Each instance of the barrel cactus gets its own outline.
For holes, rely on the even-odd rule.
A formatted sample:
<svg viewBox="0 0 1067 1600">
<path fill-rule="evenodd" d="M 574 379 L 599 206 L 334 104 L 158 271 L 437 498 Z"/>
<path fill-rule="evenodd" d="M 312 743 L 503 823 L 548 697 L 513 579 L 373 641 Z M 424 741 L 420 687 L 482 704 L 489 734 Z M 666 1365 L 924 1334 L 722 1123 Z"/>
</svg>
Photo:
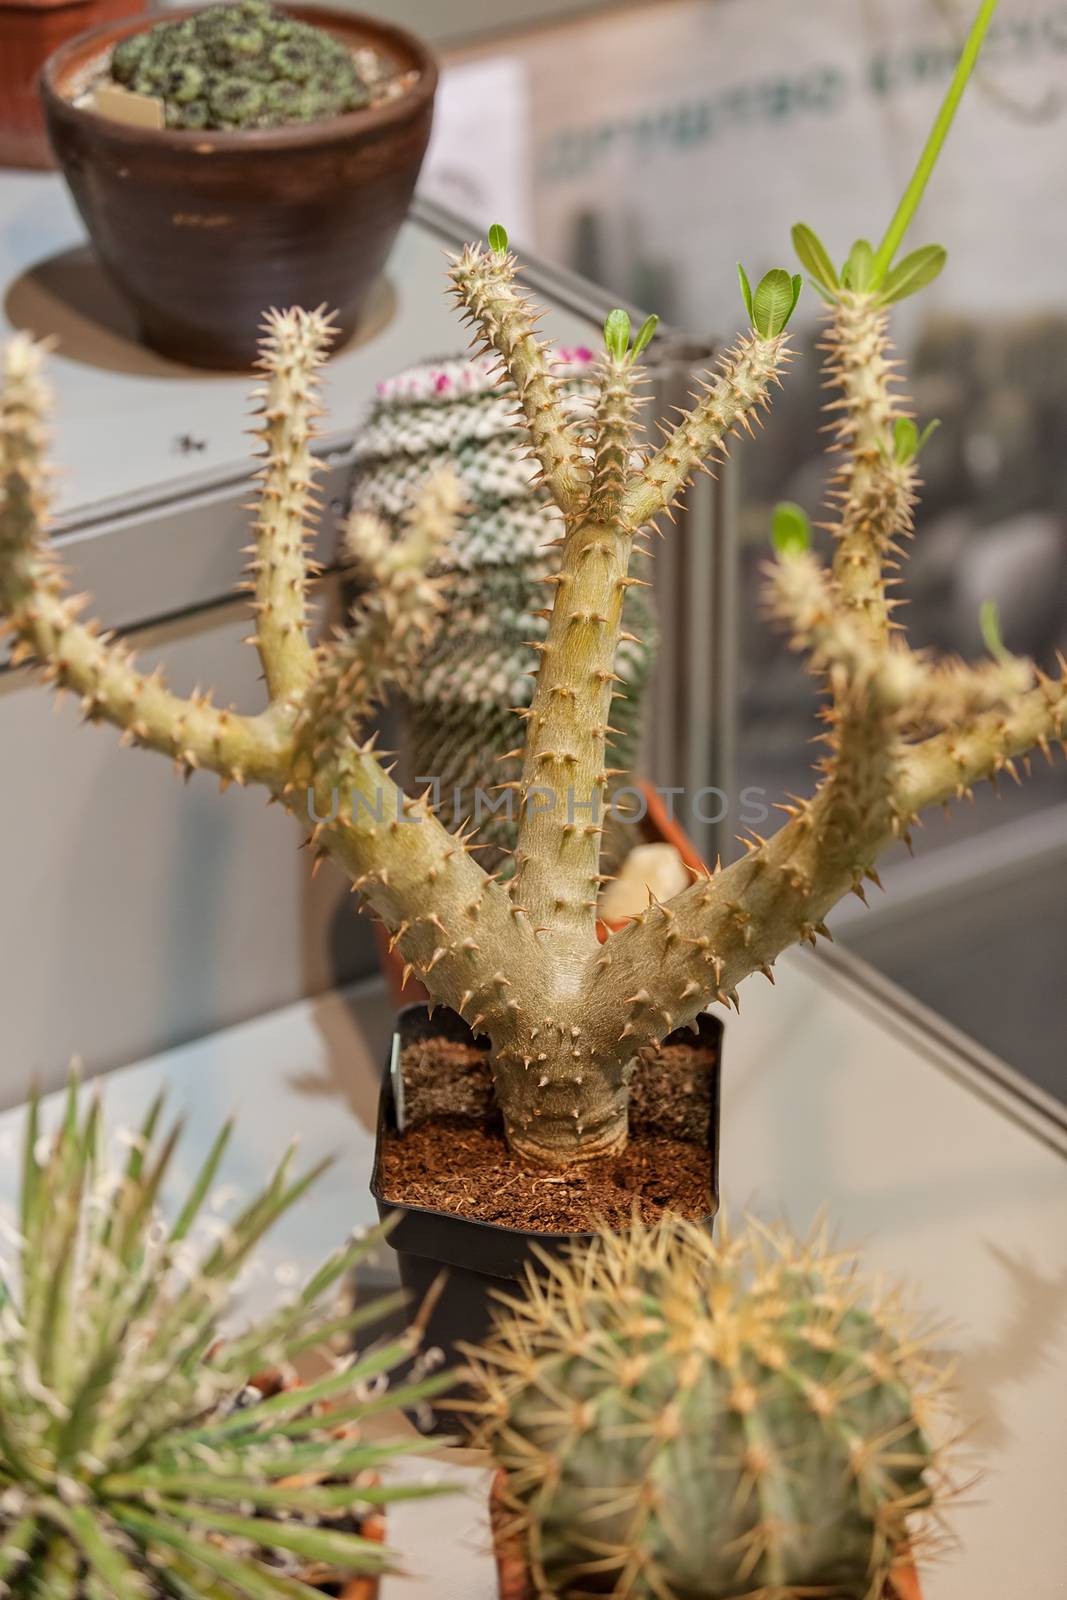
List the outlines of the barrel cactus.
<svg viewBox="0 0 1067 1600">
<path fill-rule="evenodd" d="M 113 50 L 109 68 L 114 81 L 129 90 L 163 99 L 167 127 L 189 130 L 263 128 L 311 122 L 356 110 L 368 104 L 372 94 L 350 49 L 327 31 L 296 21 L 262 0 L 239 0 L 234 4 L 212 5 L 192 16 L 162 23 L 123 39 Z"/>
<path fill-rule="evenodd" d="M 521 751 L 517 751 L 515 713 L 528 709 L 536 683 L 529 671 L 529 651 L 548 636 L 547 584 L 555 571 L 564 518 L 525 450 L 516 447 L 516 393 L 511 382 L 502 384 L 496 358 L 461 356 L 417 365 L 380 384 L 373 409 L 357 441 L 354 507 L 374 514 L 398 535 L 404 527 L 413 494 L 424 481 L 449 466 L 459 479 L 466 508 L 437 564 L 447 579 L 448 606 L 434 639 L 404 695 L 411 774 L 433 784 L 442 817 L 452 826 L 472 818 L 489 867 L 507 869 L 517 830 L 505 785 L 522 777 Z M 627 593 L 616 664 L 621 687 L 612 704 L 611 762 L 619 770 L 608 794 L 619 799 L 606 813 L 610 820 L 626 809 L 621 787 L 631 783 L 637 764 L 643 694 L 654 664 L 656 640 L 650 590 L 636 583 Z M 597 392 L 598 358 L 587 348 L 563 347 L 555 353 L 553 368 L 563 404 L 576 423 L 591 415 Z M 609 842 L 609 864 L 621 853 L 625 835 L 617 828 Z M 637 555 L 633 571 L 646 577 L 647 558 Z"/>
<path fill-rule="evenodd" d="M 51 1142 L 41 1134 L 38 1102 L 27 1115 L 19 1218 L 3 1237 L 15 1243 L 15 1268 L 0 1260 L 0 1593 L 21 1600 L 144 1600 L 148 1597 L 240 1596 L 250 1600 L 315 1600 L 316 1585 L 380 1571 L 389 1561 L 380 1539 L 365 1536 L 380 1504 L 404 1491 L 379 1484 L 373 1470 L 393 1453 L 414 1447 L 361 1438 L 358 1426 L 375 1411 L 428 1396 L 442 1380 L 425 1375 L 384 1393 L 389 1371 L 411 1358 L 414 1334 L 332 1361 L 326 1375 L 301 1388 L 285 1385 L 297 1355 L 339 1340 L 349 1347 L 355 1330 L 396 1309 L 398 1297 L 337 1314 L 323 1303 L 375 1243 L 374 1234 L 336 1250 L 301 1289 L 253 1327 L 221 1338 L 229 1291 L 267 1230 L 305 1191 L 317 1173 L 293 1177 L 287 1157 L 265 1189 L 225 1224 L 211 1201 L 229 1130 L 220 1133 L 168 1227 L 157 1215 L 157 1200 L 172 1171 L 178 1128 L 156 1137 L 162 1101 L 155 1101 L 120 1167 L 107 1170 L 97 1101 L 83 1115 L 72 1083 L 60 1129 Z"/>
<path fill-rule="evenodd" d="M 600 1240 L 531 1282 L 526 1300 L 509 1300 L 485 1350 L 471 1352 L 486 1442 L 506 1475 L 505 1503 L 515 1513 L 539 1595 L 627 1597 L 634 1600 L 791 1600 L 818 1594 L 838 1600 L 882 1600 L 942 1495 L 946 1468 L 926 1433 L 945 1378 L 895 1306 L 866 1291 L 852 1258 L 761 1229 L 717 1244 L 697 1226 L 679 1222 Z"/>
</svg>

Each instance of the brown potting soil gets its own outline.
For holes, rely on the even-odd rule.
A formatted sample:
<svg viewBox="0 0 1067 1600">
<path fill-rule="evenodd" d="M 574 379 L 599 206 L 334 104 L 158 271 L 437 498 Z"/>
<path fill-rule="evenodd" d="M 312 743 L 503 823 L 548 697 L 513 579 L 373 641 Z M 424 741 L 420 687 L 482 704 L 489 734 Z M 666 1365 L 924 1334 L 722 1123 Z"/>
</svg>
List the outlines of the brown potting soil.
<svg viewBox="0 0 1067 1600">
<path fill-rule="evenodd" d="M 711 1209 L 711 1158 L 709 1148 L 712 1060 L 705 1045 L 672 1043 L 640 1057 L 631 1080 L 630 1139 L 624 1151 L 560 1172 L 523 1166 L 511 1155 L 495 1105 L 488 1052 L 441 1036 L 410 1043 L 400 1054 L 406 1119 L 404 1134 L 387 1133 L 380 1156 L 385 1197 L 393 1202 L 429 1208 L 530 1231 L 583 1232 L 600 1226 L 625 1227 L 636 1208 L 644 1222 L 653 1222 L 669 1211 L 694 1220 L 706 1217 Z"/>
</svg>

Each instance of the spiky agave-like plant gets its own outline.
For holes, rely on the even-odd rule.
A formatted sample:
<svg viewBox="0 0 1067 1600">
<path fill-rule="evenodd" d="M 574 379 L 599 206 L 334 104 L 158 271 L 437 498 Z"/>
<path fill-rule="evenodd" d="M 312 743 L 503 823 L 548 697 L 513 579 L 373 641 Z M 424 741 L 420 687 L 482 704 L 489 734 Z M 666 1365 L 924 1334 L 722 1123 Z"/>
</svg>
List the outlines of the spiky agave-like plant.
<svg viewBox="0 0 1067 1600">
<path fill-rule="evenodd" d="M 507 1298 L 485 1349 L 469 1352 L 483 1442 L 507 1476 L 503 1499 L 527 1553 L 539 1596 L 612 1596 L 629 1600 L 792 1600 L 818 1595 L 839 1600 L 885 1600 L 887 1581 L 933 1533 L 948 1486 L 946 1458 L 927 1433 L 948 1377 L 894 1297 L 880 1298 L 862 1281 L 855 1258 L 830 1252 L 822 1236 L 801 1245 L 783 1232 L 753 1228 L 735 1241 L 724 1232 L 716 1243 L 697 1225 L 674 1221 L 607 1237 L 528 1276 L 525 1299 Z"/>
<path fill-rule="evenodd" d="M 170 754 L 185 773 L 206 766 L 227 782 L 259 782 L 302 821 L 316 850 L 341 864 L 434 998 L 448 1004 L 491 1040 L 496 1093 L 513 1150 L 528 1161 L 563 1166 L 621 1148 L 627 1137 L 627 1083 L 636 1055 L 715 1001 L 735 1001 L 738 984 L 800 939 L 814 942 L 832 905 L 875 875 L 875 861 L 927 805 L 946 802 L 1067 733 L 1067 686 L 1002 653 L 976 669 L 913 652 L 890 623 L 889 574 L 910 527 L 917 477 L 914 425 L 894 391 L 885 306 L 927 277 L 939 256 L 892 262 L 996 2 L 987 0 L 913 183 L 879 250 L 857 246 L 841 279 L 813 237 L 800 236 L 831 304 L 829 374 L 838 391 L 836 557 L 827 571 L 792 528 L 771 574 L 775 601 L 831 698 L 832 748 L 813 798 L 787 803 L 788 821 L 768 839 L 752 837 L 745 857 L 650 910 L 600 946 L 596 933 L 602 794 L 614 775 L 605 760 L 625 593 L 636 581 L 629 562 L 646 529 L 767 405 L 787 359 L 785 326 L 801 282 L 777 270 L 746 294 L 752 323 L 663 442 L 634 465 L 637 359 L 647 327 L 630 349 L 625 315 L 609 316 L 591 429 L 568 420 L 502 229 L 452 262 L 453 291 L 514 385 L 540 472 L 565 520 L 532 703 L 523 712 L 522 776 L 509 782 L 519 816 L 514 874 L 498 883 L 475 860 L 466 830 L 448 831 L 424 799 L 404 797 L 359 729 L 382 683 L 406 671 L 442 600 L 419 563 L 448 534 L 450 496 L 439 478 L 426 486 L 414 507 L 412 534 L 383 561 L 384 534 L 358 528 L 383 570 L 373 597 L 349 634 L 316 647 L 310 642 L 305 532 L 313 501 L 316 372 L 330 340 L 328 322 L 300 310 L 270 318 L 259 429 L 265 448 L 253 565 L 255 636 L 271 698 L 255 717 L 169 692 L 159 672 L 147 675 L 67 598 L 46 543 L 45 392 L 42 347 L 19 337 L 7 347 L 0 404 L 0 597 L 19 658 L 35 657 L 58 688 L 79 694 L 86 718 L 114 722 L 130 741 Z"/>
<path fill-rule="evenodd" d="M 390 1565 L 382 1544 L 351 1531 L 351 1520 L 412 1489 L 379 1484 L 374 1468 L 419 1444 L 364 1440 L 358 1427 L 378 1410 L 431 1396 L 444 1380 L 428 1376 L 376 1391 L 418 1344 L 414 1330 L 360 1355 L 332 1361 L 329 1375 L 261 1400 L 244 1390 L 247 1381 L 272 1369 L 285 1377 L 295 1357 L 351 1335 L 399 1307 L 401 1294 L 337 1315 L 323 1301 L 376 1243 L 376 1233 L 348 1243 L 328 1258 L 297 1294 L 255 1326 L 220 1342 L 220 1325 L 234 1282 L 273 1223 L 304 1194 L 322 1168 L 293 1178 L 291 1150 L 268 1183 L 211 1242 L 196 1237 L 231 1131 L 223 1127 L 169 1227 L 156 1212 L 181 1128 L 156 1137 L 163 1097 L 153 1103 L 120 1171 L 105 1165 L 99 1100 L 80 1117 L 77 1085 L 72 1081 L 62 1122 L 51 1143 L 42 1136 L 36 1097 L 26 1118 L 16 1270 L 0 1286 L 0 1594 L 56 1600 L 117 1600 L 241 1596 L 249 1600 L 316 1600 L 315 1582 L 340 1581 Z"/>
</svg>

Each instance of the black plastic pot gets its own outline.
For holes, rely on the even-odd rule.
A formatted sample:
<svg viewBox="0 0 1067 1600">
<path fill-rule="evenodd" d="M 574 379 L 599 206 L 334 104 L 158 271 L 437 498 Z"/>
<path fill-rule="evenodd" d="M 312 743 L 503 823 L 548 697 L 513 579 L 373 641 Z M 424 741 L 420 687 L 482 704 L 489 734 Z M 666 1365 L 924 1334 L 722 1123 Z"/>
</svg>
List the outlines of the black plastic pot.
<svg viewBox="0 0 1067 1600">
<path fill-rule="evenodd" d="M 426 1323 L 425 1346 L 440 1348 L 450 1366 L 462 1363 L 457 1343 L 481 1343 L 490 1329 L 495 1291 L 503 1290 L 525 1275 L 527 1265 L 538 1265 L 536 1250 L 559 1256 L 572 1241 L 591 1242 L 594 1233 L 531 1232 L 385 1199 L 382 1190 L 381 1155 L 384 1136 L 398 1129 L 397 1096 L 400 1050 L 420 1038 L 445 1037 L 479 1048 L 488 1048 L 455 1013 L 439 1007 L 431 1020 L 426 1007 L 414 1005 L 400 1011 L 379 1096 L 374 1166 L 370 1186 L 381 1218 L 395 1218 L 388 1242 L 397 1252 L 400 1280 L 418 1306 L 444 1272 L 446 1277 Z M 707 1013 L 699 1018 L 699 1039 L 713 1054 L 709 1143 L 712 1203 L 706 1222 L 710 1228 L 718 1208 L 719 1113 L 723 1023 Z M 454 1428 L 462 1419 L 449 1414 L 447 1397 L 437 1404 L 437 1429 Z M 683 1029 L 670 1035 L 666 1043 L 694 1043 L 691 1031 Z"/>
</svg>

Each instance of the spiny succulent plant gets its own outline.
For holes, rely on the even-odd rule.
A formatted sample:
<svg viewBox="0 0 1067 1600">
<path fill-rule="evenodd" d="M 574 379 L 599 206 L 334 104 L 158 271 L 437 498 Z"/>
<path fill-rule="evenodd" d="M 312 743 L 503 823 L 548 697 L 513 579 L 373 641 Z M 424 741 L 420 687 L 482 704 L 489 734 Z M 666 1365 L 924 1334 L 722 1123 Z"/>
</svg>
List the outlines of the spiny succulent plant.
<svg viewBox="0 0 1067 1600">
<path fill-rule="evenodd" d="M 295 20 L 263 0 L 239 0 L 234 4 L 211 5 L 189 17 L 162 23 L 123 39 L 113 50 L 109 70 L 114 81 L 133 91 L 163 99 L 167 127 L 191 130 L 261 128 L 311 122 L 356 110 L 369 103 L 370 91 L 349 48 L 327 31 Z"/>
<path fill-rule="evenodd" d="M 221 1338 L 229 1294 L 268 1228 L 304 1194 L 321 1168 L 293 1178 L 291 1150 L 266 1186 L 228 1223 L 205 1213 L 231 1130 L 223 1128 L 169 1226 L 156 1209 L 172 1166 L 180 1127 L 157 1136 L 163 1099 L 154 1101 L 120 1168 L 107 1165 L 98 1099 L 81 1115 L 77 1085 L 72 1081 L 61 1125 L 51 1142 L 42 1134 L 38 1099 L 27 1112 L 15 1267 L 0 1274 L 0 1594 L 61 1600 L 119 1600 L 239 1596 L 252 1600 L 314 1600 L 316 1584 L 379 1571 L 390 1562 L 380 1542 L 353 1532 L 362 1516 L 407 1490 L 378 1483 L 374 1469 L 413 1445 L 363 1439 L 359 1425 L 382 1408 L 424 1399 L 442 1383 L 438 1374 L 386 1389 L 388 1373 L 410 1357 L 418 1336 L 411 1332 L 358 1356 L 333 1359 L 327 1376 L 264 1398 L 247 1381 L 270 1370 L 290 1376 L 295 1357 L 352 1335 L 397 1307 L 402 1295 L 337 1314 L 326 1298 L 376 1243 L 374 1233 L 333 1253 L 299 1292 L 248 1330 Z"/>
<path fill-rule="evenodd" d="M 452 540 L 437 562 L 447 581 L 448 607 L 404 697 L 411 773 L 433 781 L 440 814 L 454 825 L 469 817 L 479 828 L 483 866 L 509 873 L 517 823 L 497 785 L 521 777 L 521 752 L 514 751 L 515 710 L 529 707 L 535 687 L 528 670 L 530 644 L 545 641 L 550 613 L 543 608 L 544 585 L 555 569 L 555 542 L 564 522 L 545 484 L 533 483 L 529 461 L 516 447 L 515 392 L 499 383 L 495 360 L 459 357 L 420 364 L 379 385 L 371 415 L 357 437 L 354 509 L 375 515 L 392 528 L 402 527 L 413 496 L 428 477 L 450 466 L 460 481 L 464 503 Z M 655 626 L 648 589 L 633 586 L 626 595 L 622 624 L 630 637 L 620 644 L 615 663 L 622 687 L 613 702 L 613 755 L 625 782 L 636 763 L 643 695 L 654 663 Z M 554 352 L 553 369 L 566 413 L 578 422 L 589 415 L 596 393 L 595 355 L 585 347 Z M 620 824 L 618 841 L 606 841 L 608 862 L 619 856 L 626 837 Z"/>
<path fill-rule="evenodd" d="M 894 1296 L 879 1299 L 863 1281 L 854 1258 L 829 1252 L 823 1237 L 801 1245 L 782 1232 L 757 1230 L 716 1243 L 698 1226 L 676 1221 L 609 1237 L 529 1275 L 525 1298 L 507 1298 L 486 1348 L 469 1352 L 482 1439 L 506 1474 L 505 1501 L 528 1554 L 539 1596 L 613 1596 L 630 1600 L 793 1600 L 818 1595 L 839 1600 L 885 1600 L 887 1581 L 925 1539 L 947 1487 L 946 1464 L 929 1438 L 946 1377 Z"/>
<path fill-rule="evenodd" d="M 751 323 L 662 441 L 634 463 L 641 332 L 631 347 L 626 314 L 609 317 L 590 428 L 569 420 L 502 230 L 462 252 L 449 267 L 454 294 L 511 381 L 526 423 L 516 449 L 529 445 L 564 522 L 532 702 L 522 709 L 521 777 L 507 782 L 519 818 L 513 872 L 505 884 L 478 864 L 467 829 L 448 830 L 427 801 L 401 792 L 363 730 L 378 691 L 410 670 L 438 616 L 410 567 L 448 544 L 455 515 L 437 478 L 414 501 L 411 532 L 350 632 L 316 646 L 311 642 L 305 534 L 314 507 L 316 374 L 331 340 L 328 319 L 301 311 L 271 315 L 264 349 L 258 510 L 250 587 L 269 706 L 254 716 L 170 691 L 161 673 L 140 671 L 127 647 L 80 620 L 45 538 L 48 510 L 44 347 L 20 335 L 7 346 L 0 390 L 0 597 L 17 661 L 34 658 L 59 691 L 75 691 L 87 719 L 113 722 L 130 741 L 168 754 L 185 774 L 203 766 L 228 782 L 257 782 L 300 820 L 314 849 L 342 866 L 428 990 L 490 1039 L 496 1095 L 513 1151 L 529 1162 L 561 1167 L 622 1148 L 627 1138 L 628 1081 L 637 1055 L 716 1001 L 736 1003 L 738 985 L 798 941 L 815 941 L 833 904 L 877 876 L 875 862 L 927 806 L 945 803 L 1067 736 L 1067 675 L 1053 680 L 1007 654 L 991 629 L 992 658 L 975 668 L 912 651 L 891 619 L 890 589 L 916 496 L 919 431 L 895 388 L 886 306 L 928 277 L 939 253 L 893 261 L 993 8 L 986 0 L 942 113 L 902 205 L 877 251 L 857 245 L 841 277 L 809 229 L 798 235 L 829 304 L 828 376 L 835 388 L 837 482 L 831 568 L 814 557 L 803 518 L 781 525 L 769 580 L 775 606 L 810 659 L 828 703 L 830 749 L 813 796 L 785 802 L 786 823 L 768 838 L 749 837 L 745 857 L 696 881 L 599 944 L 596 928 L 604 790 L 617 775 L 606 759 L 625 596 L 640 581 L 629 566 L 653 522 L 740 432 L 752 432 L 788 362 L 786 327 L 801 281 L 776 268 L 745 294 Z"/>
</svg>

